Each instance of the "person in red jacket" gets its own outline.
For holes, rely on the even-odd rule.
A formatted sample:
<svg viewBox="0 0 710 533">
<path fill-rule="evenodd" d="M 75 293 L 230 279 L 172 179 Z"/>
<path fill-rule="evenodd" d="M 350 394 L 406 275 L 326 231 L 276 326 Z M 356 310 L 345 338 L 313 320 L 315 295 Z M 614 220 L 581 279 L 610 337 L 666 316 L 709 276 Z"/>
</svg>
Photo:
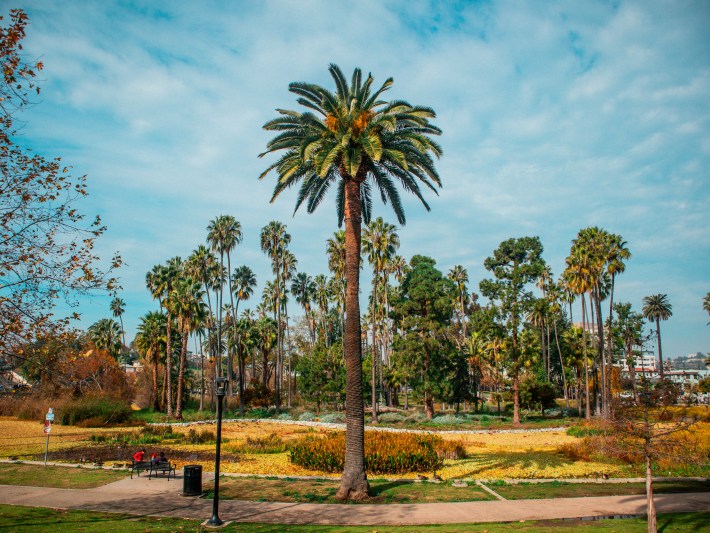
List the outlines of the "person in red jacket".
<svg viewBox="0 0 710 533">
<path fill-rule="evenodd" d="M 142 462 L 144 460 L 145 450 L 146 449 L 143 449 L 135 453 L 133 457 L 134 461 L 138 462 Z"/>
</svg>

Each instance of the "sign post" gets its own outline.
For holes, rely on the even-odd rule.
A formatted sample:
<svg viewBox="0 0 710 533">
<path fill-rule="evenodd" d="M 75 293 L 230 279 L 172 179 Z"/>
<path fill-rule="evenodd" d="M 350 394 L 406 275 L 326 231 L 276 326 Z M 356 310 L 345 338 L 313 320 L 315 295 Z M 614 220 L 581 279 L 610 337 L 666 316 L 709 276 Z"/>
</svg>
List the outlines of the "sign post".
<svg viewBox="0 0 710 533">
<path fill-rule="evenodd" d="M 54 415 L 53 408 L 50 407 L 47 414 L 46 414 L 43 432 L 46 436 L 46 448 L 45 453 L 44 464 L 46 467 L 47 463 L 49 439 L 51 429 L 51 423 L 54 419 Z"/>
</svg>

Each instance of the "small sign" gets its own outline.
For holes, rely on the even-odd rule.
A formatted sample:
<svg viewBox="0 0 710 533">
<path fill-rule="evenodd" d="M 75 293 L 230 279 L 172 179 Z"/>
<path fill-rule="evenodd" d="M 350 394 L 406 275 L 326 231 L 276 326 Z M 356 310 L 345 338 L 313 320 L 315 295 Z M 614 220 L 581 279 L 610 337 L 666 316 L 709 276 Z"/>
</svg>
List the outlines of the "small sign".
<svg viewBox="0 0 710 533">
<path fill-rule="evenodd" d="M 46 421 L 54 421 L 55 417 L 54 413 L 52 412 L 48 412 L 46 415 Z"/>
<path fill-rule="evenodd" d="M 48 435 L 51 431 L 51 423 L 48 421 L 46 421 L 43 429 L 43 433 L 46 435 Z"/>
</svg>

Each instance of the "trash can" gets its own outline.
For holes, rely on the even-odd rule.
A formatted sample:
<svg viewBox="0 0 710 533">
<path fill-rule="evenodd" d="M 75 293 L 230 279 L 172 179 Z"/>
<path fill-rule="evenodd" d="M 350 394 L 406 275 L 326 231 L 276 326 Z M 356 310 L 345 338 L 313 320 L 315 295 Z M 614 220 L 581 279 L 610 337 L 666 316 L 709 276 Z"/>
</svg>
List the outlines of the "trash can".
<svg viewBox="0 0 710 533">
<path fill-rule="evenodd" d="M 202 493 L 202 465 L 186 465 L 183 469 L 184 476 L 183 489 L 183 496 L 200 496 Z"/>
</svg>

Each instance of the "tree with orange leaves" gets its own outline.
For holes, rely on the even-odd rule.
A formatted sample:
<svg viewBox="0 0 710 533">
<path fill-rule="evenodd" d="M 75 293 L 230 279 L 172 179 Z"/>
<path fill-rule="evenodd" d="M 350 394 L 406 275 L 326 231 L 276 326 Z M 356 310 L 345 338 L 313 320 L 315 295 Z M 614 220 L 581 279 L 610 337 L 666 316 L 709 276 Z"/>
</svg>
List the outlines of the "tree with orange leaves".
<svg viewBox="0 0 710 533">
<path fill-rule="evenodd" d="M 40 93 L 34 78 L 42 68 L 42 62 L 24 60 L 22 52 L 22 42 L 29 19 L 22 10 L 11 10 L 8 26 L 3 26 L 0 16 L 0 60 L 3 64 L 0 79 L 0 361 L 11 356 L 22 359 L 24 346 L 43 335 L 63 330 L 76 313 L 69 317 L 55 317 L 52 311 L 58 298 L 75 307 L 78 295 L 100 290 L 115 290 L 118 282 L 110 273 L 121 265 L 121 257 L 113 256 L 110 267 L 105 271 L 96 266 L 100 259 L 93 250 L 95 241 L 106 230 L 99 217 L 88 222 L 76 205 L 87 195 L 86 176 L 74 178 L 58 158 L 50 160 L 22 148 L 14 142 L 15 130 L 14 119 L 30 102 L 31 95 Z"/>
</svg>

